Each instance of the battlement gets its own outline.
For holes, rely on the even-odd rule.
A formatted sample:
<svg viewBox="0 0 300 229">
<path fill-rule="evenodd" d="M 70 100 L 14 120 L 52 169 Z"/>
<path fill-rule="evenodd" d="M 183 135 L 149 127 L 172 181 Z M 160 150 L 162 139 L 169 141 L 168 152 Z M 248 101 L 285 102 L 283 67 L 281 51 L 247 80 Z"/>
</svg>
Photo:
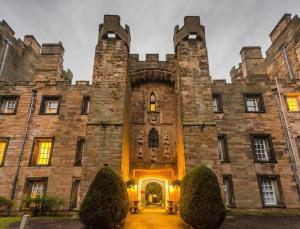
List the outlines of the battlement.
<svg viewBox="0 0 300 229">
<path fill-rule="evenodd" d="M 184 24 L 180 29 L 179 25 L 176 26 L 174 30 L 173 43 L 174 41 L 174 48 L 176 49 L 177 46 L 182 40 L 193 39 L 205 42 L 205 28 L 200 22 L 200 17 L 198 16 L 186 16 L 184 19 Z"/>
<path fill-rule="evenodd" d="M 108 38 L 120 39 L 124 41 L 128 47 L 129 49 L 130 47 L 130 43 L 131 39 L 130 34 L 130 29 L 128 25 L 127 26 L 126 24 L 124 29 L 120 24 L 120 16 L 118 15 L 104 15 L 104 21 L 99 26 L 99 43 L 101 39 L 110 39 Z"/>
<path fill-rule="evenodd" d="M 284 14 L 282 18 L 279 21 L 275 27 L 272 31 L 269 36 L 270 36 L 272 43 L 278 38 L 281 33 L 287 26 L 292 19 L 291 18 L 291 14 Z"/>
<path fill-rule="evenodd" d="M 139 58 L 139 54 L 130 54 L 130 61 L 131 63 L 142 62 L 170 62 L 175 60 L 175 55 L 173 54 L 167 54 L 166 53 L 165 58 L 166 56 L 165 61 L 159 60 L 161 59 L 159 54 L 145 54 L 145 61 L 141 61 Z"/>
<path fill-rule="evenodd" d="M 244 48 L 243 46 L 240 52 L 240 53 L 242 60 L 251 59 L 263 59 L 262 53 L 261 51 L 261 47 L 259 46 L 245 46 Z"/>
</svg>

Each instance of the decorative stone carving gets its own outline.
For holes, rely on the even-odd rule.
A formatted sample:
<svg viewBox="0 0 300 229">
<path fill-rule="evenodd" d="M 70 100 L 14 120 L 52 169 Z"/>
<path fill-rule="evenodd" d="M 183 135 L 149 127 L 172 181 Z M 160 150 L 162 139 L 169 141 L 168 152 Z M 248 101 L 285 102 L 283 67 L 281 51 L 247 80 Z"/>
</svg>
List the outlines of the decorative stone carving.
<svg viewBox="0 0 300 229">
<path fill-rule="evenodd" d="M 164 157 L 167 159 L 171 158 L 170 157 L 170 146 L 168 133 L 167 131 L 163 131 L 163 139 L 164 153 Z"/>
<path fill-rule="evenodd" d="M 138 131 L 138 158 L 141 159 L 143 158 L 143 151 L 144 135 L 144 131 Z"/>
<path fill-rule="evenodd" d="M 151 162 L 156 162 L 157 160 L 157 149 L 155 148 L 151 148 Z"/>
</svg>

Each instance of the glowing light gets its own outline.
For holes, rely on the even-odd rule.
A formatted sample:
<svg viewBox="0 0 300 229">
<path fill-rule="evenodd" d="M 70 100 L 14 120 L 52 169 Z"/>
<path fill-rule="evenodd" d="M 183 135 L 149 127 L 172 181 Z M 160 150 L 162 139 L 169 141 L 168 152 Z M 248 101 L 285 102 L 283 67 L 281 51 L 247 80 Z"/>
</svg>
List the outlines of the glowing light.
<svg viewBox="0 0 300 229">
<path fill-rule="evenodd" d="M 0 142 L 0 164 L 1 166 L 4 157 L 4 153 L 6 148 L 6 142 Z"/>
<path fill-rule="evenodd" d="M 294 112 L 299 111 L 299 109 L 298 98 L 294 96 L 293 97 L 289 96 L 291 97 L 287 97 L 287 102 L 289 110 L 290 111 Z"/>
<path fill-rule="evenodd" d="M 39 148 L 39 154 L 37 162 L 37 165 L 48 165 L 50 156 L 51 145 L 52 145 L 51 141 L 44 141 L 46 142 L 41 142 Z"/>
<path fill-rule="evenodd" d="M 173 185 L 169 185 L 169 188 L 170 192 L 174 192 L 174 186 Z"/>
</svg>

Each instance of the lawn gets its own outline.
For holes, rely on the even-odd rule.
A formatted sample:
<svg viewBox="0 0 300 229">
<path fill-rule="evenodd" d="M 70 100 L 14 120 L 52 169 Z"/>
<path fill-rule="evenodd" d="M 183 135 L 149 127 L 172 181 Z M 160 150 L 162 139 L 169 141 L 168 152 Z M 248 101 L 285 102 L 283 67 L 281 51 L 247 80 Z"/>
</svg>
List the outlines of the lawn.
<svg viewBox="0 0 300 229">
<path fill-rule="evenodd" d="M 0 217 L 0 229 L 6 229 L 8 226 L 9 225 L 12 223 L 21 221 L 21 217 L 17 216 L 19 217 Z"/>
</svg>

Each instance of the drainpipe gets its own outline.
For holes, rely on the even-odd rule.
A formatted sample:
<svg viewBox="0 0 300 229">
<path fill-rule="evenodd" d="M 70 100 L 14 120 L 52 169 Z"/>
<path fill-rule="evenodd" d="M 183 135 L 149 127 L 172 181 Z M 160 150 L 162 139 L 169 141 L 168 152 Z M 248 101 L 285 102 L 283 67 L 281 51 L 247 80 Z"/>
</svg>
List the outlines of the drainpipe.
<svg viewBox="0 0 300 229">
<path fill-rule="evenodd" d="M 286 49 L 284 45 L 282 45 L 280 49 L 283 54 L 286 66 L 287 66 L 287 68 L 290 80 L 291 79 L 293 79 L 293 76 L 289 62 L 287 53 Z"/>
<path fill-rule="evenodd" d="M 10 41 L 6 39 L 4 40 L 6 44 L 5 45 L 5 49 L 1 64 L 0 65 L 1 65 L 0 72 L 0 79 L 4 68 L 4 67 L 8 52 L 9 46 L 12 45 Z"/>
<path fill-rule="evenodd" d="M 291 167 L 296 184 L 297 189 L 299 198 L 300 201 L 300 173 L 298 168 L 297 167 L 295 158 L 295 150 L 293 146 L 290 130 L 290 128 L 288 124 L 288 120 L 285 113 L 280 89 L 278 82 L 277 77 L 275 77 L 276 87 L 277 92 L 276 94 L 274 93 L 281 120 L 282 125 L 284 130 L 285 136 L 287 143 L 288 151 L 290 162 Z"/>
<path fill-rule="evenodd" d="M 20 156 L 19 154 L 17 165 L 17 170 L 14 178 L 12 191 L 11 196 L 11 200 L 13 200 L 15 196 L 16 188 L 19 174 L 20 166 L 22 159 L 24 151 L 25 145 L 27 139 L 28 133 L 29 128 L 32 115 L 34 107 L 35 101 L 36 96 L 37 92 L 34 88 L 32 91 L 31 103 L 30 104 L 29 111 L 26 123 L 26 125 L 23 138 L 23 143 L 22 141 Z"/>
</svg>

